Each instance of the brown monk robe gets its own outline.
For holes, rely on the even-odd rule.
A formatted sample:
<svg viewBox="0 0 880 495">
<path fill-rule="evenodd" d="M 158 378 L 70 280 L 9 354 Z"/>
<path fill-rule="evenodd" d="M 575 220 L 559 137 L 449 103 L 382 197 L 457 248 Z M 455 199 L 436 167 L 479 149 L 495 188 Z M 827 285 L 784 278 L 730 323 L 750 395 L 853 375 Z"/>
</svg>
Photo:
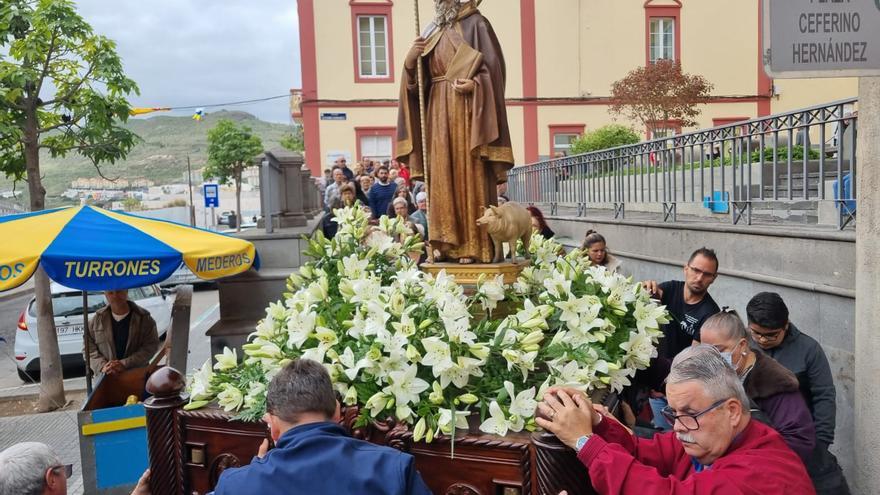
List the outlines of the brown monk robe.
<svg viewBox="0 0 880 495">
<path fill-rule="evenodd" d="M 476 221 L 488 205 L 497 203 L 497 185 L 507 181 L 507 171 L 514 166 L 504 97 L 505 77 L 505 64 L 498 40 L 491 26 L 472 3 L 462 4 L 456 20 L 436 29 L 428 36 L 423 54 L 429 170 L 428 178 L 430 243 L 446 258 L 458 259 L 462 262 L 492 262 L 493 247 L 488 235 L 477 226 Z M 397 158 L 409 165 L 413 178 L 424 178 L 416 69 L 405 69 L 403 74 L 398 122 Z"/>
</svg>

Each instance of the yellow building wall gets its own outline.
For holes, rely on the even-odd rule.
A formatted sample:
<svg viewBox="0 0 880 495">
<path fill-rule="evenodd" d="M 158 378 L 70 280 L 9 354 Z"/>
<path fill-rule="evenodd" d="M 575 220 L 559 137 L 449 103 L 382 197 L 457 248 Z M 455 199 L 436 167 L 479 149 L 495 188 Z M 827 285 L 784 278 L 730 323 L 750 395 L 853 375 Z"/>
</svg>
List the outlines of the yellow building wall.
<svg viewBox="0 0 880 495">
<path fill-rule="evenodd" d="M 757 91 L 758 31 L 758 10 L 754 0 L 713 0 L 709 2 L 687 2 L 681 10 L 681 64 L 684 72 L 704 76 L 714 87 L 711 94 L 721 96 L 744 95 L 755 95 Z M 757 110 L 752 110 L 751 115 Z"/>
<path fill-rule="evenodd" d="M 858 78 L 827 78 L 825 79 L 775 79 L 774 84 L 779 94 L 771 100 L 771 107 L 772 113 L 781 113 L 815 105 L 858 96 Z"/>
<path fill-rule="evenodd" d="M 642 0 L 536 0 L 536 39 L 537 93 L 539 98 L 609 97 L 611 84 L 645 61 L 645 9 Z M 755 95 L 757 91 L 758 9 L 753 0 L 713 0 L 709 1 L 685 1 L 680 12 L 681 58 L 685 72 L 703 75 L 714 85 L 713 94 L 722 96 Z M 397 99 L 403 62 L 415 35 L 413 2 L 394 2 L 392 7 L 394 68 L 392 83 L 355 83 L 351 7 L 347 0 L 316 0 L 314 4 L 316 34 L 319 98 L 330 100 L 373 99 Z M 523 96 L 522 34 L 520 3 L 514 0 L 487 0 L 479 7 L 493 26 L 503 48 L 507 67 L 506 97 L 513 100 Z M 396 125 L 396 107 L 340 108 L 321 108 L 318 112 L 346 112 L 347 121 L 320 121 L 321 161 L 325 166 L 328 152 L 341 150 L 356 154 L 355 127 L 382 127 Z M 774 81 L 780 94 L 771 100 L 771 113 L 783 112 L 857 95 L 857 80 L 852 78 L 797 80 L 778 79 Z M 615 121 L 605 105 L 538 106 L 538 152 L 542 157 L 550 154 L 549 125 L 582 123 L 590 130 Z M 715 103 L 703 106 L 698 129 L 711 127 L 713 118 L 756 117 L 758 103 Z M 516 163 L 525 163 L 523 106 L 507 107 Z M 421 25 L 425 26 L 433 17 L 433 2 L 423 0 L 420 4 Z M 629 125 L 642 133 L 642 125 L 617 118 L 617 122 Z M 673 4 L 655 0 L 652 5 Z"/>
</svg>

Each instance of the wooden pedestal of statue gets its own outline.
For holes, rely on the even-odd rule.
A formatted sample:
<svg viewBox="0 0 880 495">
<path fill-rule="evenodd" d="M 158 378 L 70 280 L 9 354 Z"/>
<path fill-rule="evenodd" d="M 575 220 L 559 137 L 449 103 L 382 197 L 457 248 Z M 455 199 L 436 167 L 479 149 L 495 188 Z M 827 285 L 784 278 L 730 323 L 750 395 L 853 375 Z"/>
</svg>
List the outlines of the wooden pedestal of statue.
<svg viewBox="0 0 880 495">
<path fill-rule="evenodd" d="M 483 434 L 473 430 L 466 434 L 460 429 L 453 446 L 449 437 L 438 437 L 432 443 L 412 442 L 412 434 L 405 425 L 390 423 L 375 423 L 363 428 L 353 428 L 357 415 L 357 408 L 345 408 L 341 423 L 357 438 L 398 449 L 413 455 L 418 469 L 429 488 L 438 495 L 519 495 L 558 494 L 562 489 L 573 495 L 588 495 L 593 493 L 586 470 L 570 448 L 563 445 L 552 435 L 544 433 L 511 433 L 503 437 Z M 249 464 L 269 430 L 264 422 L 231 421 L 231 415 L 214 406 L 187 412 L 181 408 L 186 401 L 182 376 L 173 369 L 163 368 L 147 387 L 155 395 L 145 402 L 147 421 L 152 493 L 159 495 L 201 495 L 212 491 L 224 469 Z"/>
</svg>

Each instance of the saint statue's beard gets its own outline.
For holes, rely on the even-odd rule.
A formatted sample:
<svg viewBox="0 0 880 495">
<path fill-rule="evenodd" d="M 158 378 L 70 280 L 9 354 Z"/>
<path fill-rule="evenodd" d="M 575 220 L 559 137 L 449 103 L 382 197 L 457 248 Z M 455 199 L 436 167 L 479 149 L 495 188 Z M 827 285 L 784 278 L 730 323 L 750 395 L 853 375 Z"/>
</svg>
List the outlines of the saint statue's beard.
<svg viewBox="0 0 880 495">
<path fill-rule="evenodd" d="M 451 25 L 457 18 L 460 8 L 459 0 L 436 0 L 435 7 L 435 22 L 438 26 L 443 27 Z"/>
</svg>

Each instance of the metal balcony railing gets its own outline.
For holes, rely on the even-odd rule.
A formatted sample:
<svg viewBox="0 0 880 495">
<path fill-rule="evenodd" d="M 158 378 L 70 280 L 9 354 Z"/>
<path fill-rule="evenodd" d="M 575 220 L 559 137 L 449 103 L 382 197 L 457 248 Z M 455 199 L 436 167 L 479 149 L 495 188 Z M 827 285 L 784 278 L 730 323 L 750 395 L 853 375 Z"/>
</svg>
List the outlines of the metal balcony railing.
<svg viewBox="0 0 880 495">
<path fill-rule="evenodd" d="M 623 218 L 628 205 L 651 203 L 662 206 L 662 221 L 676 221 L 677 205 L 698 202 L 715 213 L 729 213 L 732 223 L 752 223 L 752 212 L 796 204 L 798 208 L 817 208 L 820 202 L 831 201 L 836 206 L 837 226 L 842 229 L 855 220 L 857 207 L 856 172 L 857 100 L 853 98 L 702 130 L 584 154 L 559 158 L 515 168 L 509 172 L 508 196 L 512 201 L 549 207 L 551 214 L 556 214 L 559 207 L 575 208 L 579 217 L 593 207 L 613 208 L 614 218 Z"/>
</svg>

